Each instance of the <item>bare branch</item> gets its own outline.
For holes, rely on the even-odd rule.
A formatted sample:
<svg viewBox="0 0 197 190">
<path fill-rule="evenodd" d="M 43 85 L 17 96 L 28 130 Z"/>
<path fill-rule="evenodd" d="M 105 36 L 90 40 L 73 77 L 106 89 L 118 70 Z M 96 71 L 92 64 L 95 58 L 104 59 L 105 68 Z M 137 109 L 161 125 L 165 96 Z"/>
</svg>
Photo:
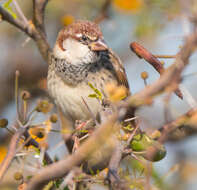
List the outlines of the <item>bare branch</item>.
<svg viewBox="0 0 197 190">
<path fill-rule="evenodd" d="M 33 0 L 33 22 L 37 31 L 35 40 L 37 44 L 39 50 L 45 61 L 49 64 L 50 59 L 50 55 L 51 49 L 49 44 L 47 40 L 44 23 L 44 14 L 46 6 L 48 2 L 48 0 Z"/>
<path fill-rule="evenodd" d="M 30 25 L 27 25 L 23 22 L 16 18 L 15 20 L 12 15 L 8 12 L 1 6 L 0 7 L 0 14 L 2 17 L 2 19 L 13 25 L 19 29 L 24 32 L 30 37 L 34 39 L 34 33 L 33 28 L 30 27 Z"/>
<path fill-rule="evenodd" d="M 25 130 L 25 128 L 20 128 L 12 137 L 8 150 L 8 152 L 5 158 L 1 164 L 0 167 L 0 181 L 2 180 L 6 172 L 15 156 L 16 152 L 16 148 L 20 139 L 20 138 L 23 134 Z"/>
<path fill-rule="evenodd" d="M 48 0 L 33 0 L 33 21 L 37 29 L 41 32 L 46 36 L 44 22 L 44 14 L 46 6 L 48 2 Z"/>
<path fill-rule="evenodd" d="M 25 22 L 18 19 L 14 19 L 11 14 L 6 11 L 1 5 L 0 8 L 0 14 L 2 17 L 2 19 L 13 25 L 19 29 L 24 32 L 30 37 L 35 40 L 36 43 L 41 54 L 45 61 L 49 64 L 50 58 L 49 60 L 51 49 L 48 42 L 46 38 L 44 27 L 44 13 L 45 7 L 48 1 L 49 0 L 35 0 L 34 3 L 34 16 L 35 26 L 32 24 L 28 24 L 28 26 Z"/>
<path fill-rule="evenodd" d="M 128 98 L 127 103 L 134 106 L 134 107 L 137 106 L 145 104 L 147 100 L 151 98 L 155 95 L 163 91 L 166 87 L 174 82 L 174 83 L 178 83 L 180 80 L 183 69 L 187 66 L 189 62 L 189 58 L 197 47 L 197 31 L 189 36 L 185 39 L 185 43 L 182 47 L 178 54 L 176 56 L 175 63 L 167 69 L 165 71 L 157 81 L 152 84 L 147 86 L 146 88 L 132 96 Z"/>
<path fill-rule="evenodd" d="M 99 13 L 95 19 L 94 20 L 95 23 L 100 23 L 101 22 L 106 18 L 108 18 L 108 11 L 111 4 L 111 0 L 105 0 L 105 1 L 102 7 L 101 8 L 100 12 Z"/>
<path fill-rule="evenodd" d="M 191 109 L 185 114 L 179 117 L 175 120 L 170 123 L 166 124 L 161 128 L 159 130 L 161 131 L 161 135 L 158 140 L 158 142 L 162 143 L 162 144 L 166 142 L 176 129 L 180 128 L 181 127 L 188 122 L 191 117 L 196 114 L 197 114 L 197 109 Z M 147 151 L 146 156 L 147 159 L 148 157 L 151 161 L 154 156 L 157 151 L 157 147 L 155 147 L 151 146 Z"/>
<path fill-rule="evenodd" d="M 130 45 L 131 50 L 140 58 L 143 58 L 144 59 L 154 67 L 157 72 L 161 75 L 163 74 L 165 70 L 162 63 L 157 59 L 157 57 L 152 54 L 146 49 L 141 45 L 136 42 L 132 42 Z M 181 92 L 179 88 L 178 87 L 175 91 L 176 95 L 180 98 L 183 99 L 182 93 Z"/>
<path fill-rule="evenodd" d="M 14 135 L 13 135 L 9 145 L 8 152 L 5 158 L 1 164 L 0 167 L 0 181 L 2 180 L 6 172 L 14 158 L 16 154 L 17 148 L 18 143 L 21 137 L 24 135 L 25 139 L 28 139 L 30 136 L 27 130 L 28 130 L 28 128 L 24 128 L 20 127 Z M 39 144 L 33 139 L 31 137 L 26 145 L 26 146 L 33 145 L 35 147 L 39 148 Z M 53 163 L 53 162 L 47 153 L 46 151 L 44 155 L 44 160 L 45 160 L 47 164 L 49 164 Z"/>
<path fill-rule="evenodd" d="M 193 115 L 197 114 L 197 109 L 193 109 L 189 110 L 189 111 L 172 122 L 165 125 L 161 128 L 159 130 L 161 131 L 161 135 L 159 139 L 157 140 L 161 143 L 163 143 L 168 140 L 168 139 L 173 131 L 174 131 L 178 128 L 184 126 L 182 125 L 187 124 L 187 122 Z"/>
</svg>

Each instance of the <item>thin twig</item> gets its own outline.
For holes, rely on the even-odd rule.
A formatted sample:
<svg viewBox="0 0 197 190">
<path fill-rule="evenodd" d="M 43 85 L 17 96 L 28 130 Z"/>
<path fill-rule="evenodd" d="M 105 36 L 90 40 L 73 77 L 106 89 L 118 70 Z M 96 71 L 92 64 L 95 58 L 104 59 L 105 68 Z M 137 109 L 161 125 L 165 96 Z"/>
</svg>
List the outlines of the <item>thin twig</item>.
<svg viewBox="0 0 197 190">
<path fill-rule="evenodd" d="M 176 58 L 176 55 L 160 55 L 154 54 L 154 56 L 158 58 L 167 59 Z"/>
<path fill-rule="evenodd" d="M 162 63 L 152 54 L 146 49 L 141 45 L 136 42 L 132 42 L 130 45 L 131 50 L 140 58 L 143 58 L 144 59 L 154 67 L 157 72 L 161 75 L 163 74 L 165 70 Z M 175 89 L 175 93 L 179 98 L 183 99 L 182 93 L 181 93 L 180 89 L 176 88 L 178 89 Z"/>
<path fill-rule="evenodd" d="M 22 18 L 25 24 L 28 25 L 29 24 L 27 19 L 23 13 L 19 5 L 18 6 L 18 2 L 15 0 L 12 1 L 16 9 L 16 10 L 21 18 Z"/>
<path fill-rule="evenodd" d="M 95 116 L 92 111 L 83 97 L 81 97 L 83 102 L 85 105 L 92 118 L 96 125 L 98 125 L 98 123 Z"/>
<path fill-rule="evenodd" d="M 104 19 L 109 17 L 109 13 L 108 12 L 111 4 L 111 0 L 105 0 L 105 1 L 102 7 L 101 8 L 100 12 L 99 13 L 94 20 L 95 23 L 99 23 L 103 21 Z"/>
</svg>

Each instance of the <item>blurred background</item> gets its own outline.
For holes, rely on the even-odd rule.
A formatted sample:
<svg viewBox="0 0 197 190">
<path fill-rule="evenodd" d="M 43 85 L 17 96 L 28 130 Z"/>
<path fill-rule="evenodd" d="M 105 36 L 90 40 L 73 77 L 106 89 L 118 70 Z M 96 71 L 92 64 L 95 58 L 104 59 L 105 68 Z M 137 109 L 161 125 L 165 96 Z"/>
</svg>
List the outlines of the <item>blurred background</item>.
<svg viewBox="0 0 197 190">
<path fill-rule="evenodd" d="M 144 82 L 141 77 L 141 72 L 146 71 L 148 75 L 147 83 L 150 84 L 159 78 L 159 74 L 146 62 L 135 55 L 128 47 L 131 42 L 136 41 L 142 45 L 154 54 L 175 55 L 183 43 L 184 36 L 190 34 L 192 27 L 191 18 L 193 14 L 197 12 L 197 0 L 111 0 L 108 6 L 105 0 L 51 0 L 48 4 L 46 9 L 45 20 L 47 35 L 51 46 L 53 47 L 58 31 L 63 27 L 68 25 L 77 19 L 86 19 L 100 22 L 100 26 L 103 32 L 105 40 L 110 47 L 119 55 L 125 66 L 131 90 L 133 94 L 144 88 Z M 19 86 L 20 90 L 28 90 L 31 94 L 31 100 L 29 103 L 29 109 L 35 106 L 36 102 L 42 98 L 48 98 L 46 87 L 47 65 L 43 60 L 36 47 L 33 41 L 27 38 L 27 36 L 12 26 L 5 22 L 1 21 L 0 26 L 0 118 L 7 118 L 10 126 L 16 121 L 16 112 L 14 96 L 15 71 L 20 70 Z M 169 189 L 185 189 L 192 190 L 197 189 L 197 184 L 196 180 L 197 174 L 197 139 L 195 133 L 192 136 L 166 144 L 167 152 L 166 158 L 159 162 L 154 164 L 156 176 L 162 178 Z M 172 95 L 168 106 L 169 116 L 170 120 L 186 112 L 193 107 L 197 105 L 196 101 L 197 97 L 197 69 L 196 65 L 197 57 L 195 53 L 190 59 L 190 63 L 183 73 L 183 80 L 180 87 L 184 95 L 189 96 L 191 101 L 188 102 L 187 99 L 180 100 L 177 96 Z M 140 109 L 137 114 L 140 118 L 144 130 L 149 131 L 161 127 L 165 120 L 165 94 L 155 100 L 154 104 L 149 107 L 145 107 Z M 1 162 L 6 153 L 10 135 L 5 129 L 0 129 L 0 160 Z M 32 17 L 32 1 L 17 0 L 18 3 L 29 21 Z M 60 134 L 52 134 L 49 152 L 52 156 L 57 156 L 65 151 L 60 152 L 53 148 L 54 144 L 58 144 L 61 139 Z M 175 59 L 161 59 L 166 67 L 172 64 Z M 44 116 L 42 114 L 38 116 L 38 120 L 42 122 Z M 8 178 L 7 183 L 15 183 L 13 180 Z M 8 1 L 0 0 L 1 5 Z M 14 5 L 10 4 L 10 5 L 14 13 Z M 55 128 L 59 128 L 58 123 Z"/>
</svg>

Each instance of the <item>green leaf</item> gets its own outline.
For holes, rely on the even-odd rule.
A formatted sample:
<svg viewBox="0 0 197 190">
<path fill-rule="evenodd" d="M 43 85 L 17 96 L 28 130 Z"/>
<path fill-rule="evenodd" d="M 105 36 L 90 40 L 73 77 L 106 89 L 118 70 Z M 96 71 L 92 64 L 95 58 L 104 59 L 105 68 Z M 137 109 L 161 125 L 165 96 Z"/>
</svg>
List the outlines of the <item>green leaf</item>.
<svg viewBox="0 0 197 190">
<path fill-rule="evenodd" d="M 63 181 L 63 179 L 58 179 L 55 181 L 54 182 L 55 185 L 58 189 Z"/>
<path fill-rule="evenodd" d="M 95 94 L 91 94 L 89 95 L 88 96 L 88 97 L 93 98 L 97 98 L 97 95 Z"/>
<path fill-rule="evenodd" d="M 88 130 L 80 130 L 81 133 L 88 133 Z"/>
<path fill-rule="evenodd" d="M 3 4 L 2 7 L 8 11 L 12 16 L 15 20 L 17 17 L 17 16 L 14 11 L 13 11 L 11 6 L 10 5 L 12 2 L 12 0 L 9 0 Z"/>
<path fill-rule="evenodd" d="M 96 98 L 100 100 L 102 100 L 103 95 L 102 94 L 101 92 L 90 83 L 87 84 L 91 87 L 90 88 L 95 92 L 95 94 L 91 94 L 87 97 Z"/>
</svg>

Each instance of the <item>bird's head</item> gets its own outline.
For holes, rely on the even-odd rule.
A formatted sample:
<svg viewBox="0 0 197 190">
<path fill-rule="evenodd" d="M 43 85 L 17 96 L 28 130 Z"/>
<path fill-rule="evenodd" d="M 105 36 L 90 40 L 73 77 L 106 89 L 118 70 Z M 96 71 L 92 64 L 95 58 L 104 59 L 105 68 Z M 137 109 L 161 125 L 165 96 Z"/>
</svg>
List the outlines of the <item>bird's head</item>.
<svg viewBox="0 0 197 190">
<path fill-rule="evenodd" d="M 60 59 L 65 59 L 67 63 L 78 65 L 76 64 L 86 63 L 90 63 L 96 61 L 98 58 L 98 52 L 108 51 L 108 48 L 103 39 L 103 36 L 101 31 L 98 25 L 92 22 L 88 21 L 77 21 L 61 30 L 58 35 L 56 43 L 54 49 L 54 56 Z"/>
</svg>

